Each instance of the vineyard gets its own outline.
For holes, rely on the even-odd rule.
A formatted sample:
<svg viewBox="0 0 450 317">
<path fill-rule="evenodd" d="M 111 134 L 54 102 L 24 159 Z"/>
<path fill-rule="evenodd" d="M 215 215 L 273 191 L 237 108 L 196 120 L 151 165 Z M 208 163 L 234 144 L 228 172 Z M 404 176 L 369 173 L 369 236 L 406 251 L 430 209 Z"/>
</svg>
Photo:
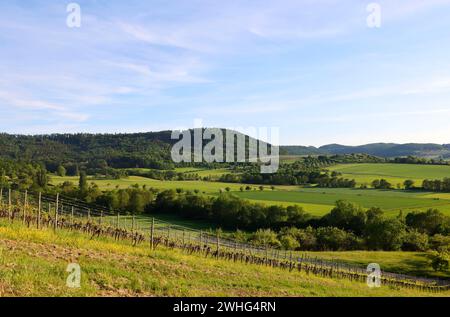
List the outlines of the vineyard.
<svg viewBox="0 0 450 317">
<path fill-rule="evenodd" d="M 145 245 L 150 249 L 154 250 L 159 247 L 181 250 L 185 254 L 196 254 L 208 258 L 224 259 L 231 262 L 258 265 L 283 270 L 289 272 L 296 271 L 320 277 L 349 280 L 353 282 L 366 283 L 369 273 L 365 268 L 309 256 L 300 252 L 291 252 L 277 249 L 259 247 L 223 237 L 219 231 L 215 232 L 198 230 L 176 225 L 153 218 L 143 218 L 103 209 L 95 205 L 89 204 L 69 197 L 44 195 L 40 193 L 14 191 L 1 189 L 0 194 L 0 217 L 13 222 L 18 222 L 28 227 L 37 229 L 48 228 L 55 230 L 67 230 L 81 232 L 93 238 L 108 237 L 118 241 L 128 241 L 132 246 Z M 396 288 L 402 288 L 434 293 L 439 293 L 450 289 L 448 281 L 437 279 L 422 278 L 387 272 L 382 272 L 381 283 Z"/>
</svg>

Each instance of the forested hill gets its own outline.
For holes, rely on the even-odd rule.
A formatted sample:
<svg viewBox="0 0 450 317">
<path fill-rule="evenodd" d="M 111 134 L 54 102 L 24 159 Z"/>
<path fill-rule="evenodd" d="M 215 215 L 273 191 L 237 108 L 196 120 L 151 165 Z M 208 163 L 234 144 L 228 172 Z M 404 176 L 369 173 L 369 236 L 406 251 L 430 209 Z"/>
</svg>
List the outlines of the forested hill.
<svg viewBox="0 0 450 317">
<path fill-rule="evenodd" d="M 28 161 L 54 163 L 72 163 L 83 164 L 98 161 L 105 161 L 108 165 L 116 167 L 134 167 L 139 166 L 162 168 L 165 162 L 170 162 L 170 149 L 173 142 L 170 131 L 128 134 L 64 134 L 38 135 L 32 136 L 0 134 L 0 158 L 17 159 Z"/>
<path fill-rule="evenodd" d="M 171 148 L 179 139 L 171 139 L 171 131 L 124 134 L 59 134 L 27 136 L 23 135 L 0 134 L 0 158 L 43 163 L 51 170 L 55 170 L 60 163 L 65 166 L 95 168 L 107 167 L 120 168 L 147 167 L 145 168 L 169 169 L 174 167 L 171 157 Z M 246 136 L 246 145 L 251 138 Z M 189 130 L 193 139 L 193 130 Z M 210 141 L 204 140 L 203 145 Z M 224 136 L 226 131 L 222 130 Z M 191 144 L 195 144 L 192 139 Z"/>
<path fill-rule="evenodd" d="M 440 144 L 419 144 L 415 143 L 405 144 L 383 143 L 375 143 L 358 146 L 348 146 L 336 144 L 331 144 L 316 148 L 317 147 L 291 146 L 283 146 L 281 150 L 284 154 L 291 155 L 331 155 L 361 153 L 381 157 L 385 157 L 390 158 L 394 157 L 411 156 L 433 158 L 450 158 L 450 144 L 438 145 Z"/>
<path fill-rule="evenodd" d="M 102 162 L 111 167 L 136 167 L 169 168 L 171 164 L 170 152 L 171 146 L 177 141 L 171 139 L 171 131 L 125 134 L 60 134 L 27 136 L 21 135 L 0 134 L 0 158 L 11 159 L 19 159 L 24 161 L 45 162 L 47 166 L 52 164 L 67 163 L 87 165 L 92 164 L 99 166 Z M 346 146 L 335 144 L 320 147 L 288 146 L 281 146 L 280 154 L 295 155 L 326 155 L 362 153 L 380 157 L 388 157 L 411 156 L 437 158 L 450 158 L 450 145 L 424 144 L 389 144 L 380 143 L 358 146 Z"/>
</svg>

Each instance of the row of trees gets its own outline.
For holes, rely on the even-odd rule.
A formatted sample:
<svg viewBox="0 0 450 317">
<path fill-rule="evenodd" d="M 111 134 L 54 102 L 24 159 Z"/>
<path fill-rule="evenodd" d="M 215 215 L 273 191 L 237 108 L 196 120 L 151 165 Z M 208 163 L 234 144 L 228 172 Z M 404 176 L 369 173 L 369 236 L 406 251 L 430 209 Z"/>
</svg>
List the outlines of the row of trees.
<svg viewBox="0 0 450 317">
<path fill-rule="evenodd" d="M 253 231 L 270 229 L 277 233 L 278 241 L 285 247 L 306 250 L 354 250 L 359 249 L 382 250 L 425 250 L 431 247 L 432 238 L 447 237 L 450 233 L 450 219 L 437 210 L 429 210 L 425 212 L 412 212 L 405 216 L 400 215 L 396 218 L 386 217 L 380 208 L 372 208 L 366 211 L 351 203 L 344 201 L 338 201 L 333 209 L 327 214 L 320 218 L 314 218 L 298 206 L 267 206 L 246 201 L 229 194 L 222 194 L 216 197 L 210 197 L 189 192 L 178 193 L 172 190 L 158 193 L 155 200 L 148 205 L 145 210 L 149 213 L 168 213 L 177 215 L 185 218 L 206 220 L 228 229 L 242 229 Z M 297 231 L 298 235 L 290 234 Z M 314 239 L 304 238 L 314 236 Z"/>
<path fill-rule="evenodd" d="M 174 170 L 160 171 L 162 170 L 146 170 L 134 169 L 130 169 L 126 171 L 127 175 L 134 176 L 140 176 L 153 179 L 162 180 L 174 180 L 178 181 L 191 180 L 200 180 L 203 178 L 194 172 L 190 173 L 181 173 Z"/>
<path fill-rule="evenodd" d="M 425 212 L 412 212 L 404 217 L 400 215 L 394 218 L 386 217 L 381 209 L 375 208 L 364 211 L 351 203 L 339 201 L 330 213 L 326 215 L 316 222 L 312 222 L 305 228 L 291 226 L 283 228 L 277 232 L 270 229 L 261 229 L 247 237 L 247 241 L 258 243 L 262 241 L 270 241 L 270 246 L 293 250 L 311 250 L 320 251 L 331 250 L 335 251 L 346 250 L 387 250 L 424 251 L 432 249 L 441 252 L 447 252 L 450 247 L 450 219 L 437 210 L 429 210 Z"/>
<path fill-rule="evenodd" d="M 423 158 L 412 156 L 408 156 L 406 157 L 397 157 L 393 159 L 388 160 L 389 163 L 410 164 L 435 165 L 449 165 L 450 163 L 450 162 L 442 159 L 433 159 Z"/>
<path fill-rule="evenodd" d="M 297 206 L 281 207 L 283 206 L 268 206 L 252 203 L 230 194 L 221 194 L 216 197 L 212 197 L 188 191 L 178 193 L 173 190 L 167 190 L 159 193 L 154 201 L 146 207 L 146 213 L 160 213 L 175 214 L 185 218 L 207 220 L 220 226 L 229 229 L 234 229 L 238 228 L 248 230 L 256 230 L 259 228 L 273 228 L 278 229 L 290 224 L 297 226 L 304 224 L 310 217 L 303 209 Z"/>
<path fill-rule="evenodd" d="M 222 175 L 218 180 L 222 182 L 253 184 L 282 185 L 295 185 L 318 184 L 319 187 L 346 188 L 354 188 L 356 184 L 355 180 L 346 179 L 341 177 L 339 173 L 336 172 L 322 171 L 313 162 L 305 161 L 309 164 L 298 162 L 291 164 L 282 164 L 276 174 L 261 174 L 258 168 L 254 166 L 246 166 L 246 168 L 242 170 L 238 170 L 234 173 Z M 239 171 L 242 173 L 237 173 Z"/>
<path fill-rule="evenodd" d="M 436 192 L 450 192 L 450 178 L 445 178 L 442 180 L 424 180 L 422 184 L 422 188 L 425 190 Z"/>
<path fill-rule="evenodd" d="M 86 174 L 81 172 L 78 186 L 77 186 L 71 182 L 66 182 L 52 189 L 53 191 L 57 191 L 67 196 L 78 198 L 90 203 L 95 203 L 111 210 L 120 210 L 125 213 L 134 214 L 143 213 L 146 206 L 150 204 L 155 198 L 158 191 L 152 188 L 141 187 L 137 184 L 125 189 L 116 188 L 115 190 L 107 191 L 101 191 L 95 183 L 88 183 Z"/>
<path fill-rule="evenodd" d="M 249 235 L 238 232 L 234 234 L 235 237 L 247 242 L 260 246 L 265 246 L 285 249 L 285 250 L 330 251 L 365 250 L 378 250 L 429 251 L 434 251 L 440 254 L 444 253 L 448 253 L 450 246 L 450 237 L 438 234 L 432 236 L 422 233 L 415 229 L 401 230 L 394 232 L 401 235 L 391 235 L 387 231 L 378 239 L 367 240 L 372 237 L 361 237 L 347 231 L 334 227 L 324 227 L 314 228 L 310 226 L 306 228 L 287 227 L 277 232 L 270 229 L 260 229 Z"/>
</svg>

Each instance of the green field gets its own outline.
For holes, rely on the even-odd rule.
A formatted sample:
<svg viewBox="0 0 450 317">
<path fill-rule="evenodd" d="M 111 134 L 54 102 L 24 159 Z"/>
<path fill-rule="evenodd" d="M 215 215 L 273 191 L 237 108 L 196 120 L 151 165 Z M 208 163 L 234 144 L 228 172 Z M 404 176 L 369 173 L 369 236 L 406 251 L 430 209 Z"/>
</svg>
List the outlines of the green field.
<svg viewBox="0 0 450 317">
<path fill-rule="evenodd" d="M 115 180 L 94 179 L 89 176 L 88 181 L 97 184 L 101 190 L 111 190 L 117 188 L 127 188 L 138 183 L 139 187 L 144 185 L 162 190 L 182 188 L 186 190 L 193 190 L 197 189 L 207 194 L 217 194 L 228 186 L 232 193 L 242 198 L 268 205 L 299 205 L 312 214 L 318 216 L 324 215 L 332 209 L 337 200 L 346 200 L 357 204 L 365 208 L 379 207 L 392 215 L 397 215 L 398 211 L 425 210 L 429 208 L 437 208 L 450 216 L 450 198 L 448 194 L 440 194 L 425 192 L 397 190 L 354 189 L 342 188 L 333 189 L 327 188 L 303 188 L 299 186 L 275 186 L 276 190 L 271 190 L 266 185 L 264 191 L 260 191 L 256 185 L 251 186 L 254 190 L 241 192 L 239 188 L 247 186 L 246 184 L 239 184 L 199 181 L 162 181 L 136 176 L 131 176 L 123 179 Z M 58 184 L 67 181 L 77 184 L 78 177 L 63 177 L 51 176 L 52 184 Z"/>
<path fill-rule="evenodd" d="M 196 181 L 161 181 L 138 176 L 130 176 L 127 178 L 117 179 L 95 179 L 91 177 L 87 178 L 89 183 L 93 182 L 98 185 L 101 190 L 111 190 L 116 188 L 117 185 L 120 188 L 127 188 L 138 183 L 139 186 L 147 185 L 145 186 L 164 190 L 167 189 L 173 189 L 182 188 L 186 190 L 193 190 L 197 189 L 206 193 L 217 193 L 221 190 L 223 190 L 227 187 L 234 191 L 238 191 L 240 187 L 246 185 L 240 184 L 228 184 L 216 182 Z M 51 175 L 51 183 L 55 185 L 60 184 L 64 182 L 69 181 L 77 185 L 79 178 L 70 176 L 62 177 Z M 257 185 L 252 187 L 257 188 Z"/>
<path fill-rule="evenodd" d="M 242 198 L 268 205 L 281 205 L 285 206 L 295 204 L 301 206 L 311 214 L 319 216 L 323 215 L 330 211 L 337 200 L 348 200 L 365 208 L 380 207 L 391 215 L 395 215 L 401 210 L 407 212 L 413 210 L 425 210 L 429 208 L 437 208 L 450 216 L 450 194 L 440 193 L 431 193 L 415 191 L 394 190 L 354 189 L 303 188 L 299 186 L 275 186 L 276 190 L 271 190 L 266 185 L 264 191 L 255 190 L 241 192 L 239 188 L 248 186 L 244 184 L 238 184 L 198 181 L 162 181 L 136 176 L 129 177 L 117 180 L 95 179 L 89 177 L 89 182 L 95 182 L 101 190 L 109 190 L 117 188 L 125 188 L 137 184 L 141 186 L 153 187 L 161 190 L 182 188 L 186 190 L 197 190 L 209 194 L 217 194 L 228 186 L 232 192 Z M 330 170 L 339 171 L 347 178 L 354 178 L 359 184 L 369 184 L 375 179 L 385 178 L 395 186 L 407 179 L 413 179 L 419 186 L 423 179 L 441 179 L 445 177 L 450 177 L 450 166 L 399 164 L 340 164 L 330 168 Z M 188 167 L 175 169 L 177 172 L 188 173 L 198 173 L 201 177 L 208 176 L 217 177 L 230 171 L 226 169 L 218 169 L 210 170 Z M 70 181 L 77 185 L 78 177 L 63 177 L 51 176 L 52 184 L 59 184 L 65 181 Z M 251 185 L 252 189 L 258 189 L 257 185 Z"/>
<path fill-rule="evenodd" d="M 218 169 L 210 169 L 190 167 L 183 167 L 181 168 L 175 168 L 173 171 L 177 173 L 190 174 L 196 174 L 201 177 L 205 177 L 218 178 L 222 175 L 227 174 L 232 172 L 228 169 L 224 168 Z M 126 168 L 125 171 L 137 172 L 141 172 L 143 173 L 153 171 L 170 171 L 168 170 L 158 170 L 147 168 Z"/>
<path fill-rule="evenodd" d="M 366 163 L 362 163 L 360 164 L 341 164 L 327 168 L 331 171 L 336 171 L 342 173 L 344 178 L 354 179 L 359 184 L 365 184 L 369 185 L 375 179 L 379 179 L 383 178 L 389 181 L 394 187 L 398 184 L 403 184 L 404 181 L 408 179 L 414 180 L 417 186 L 421 186 L 423 179 L 442 179 L 446 177 L 450 177 L 450 166 L 430 165 L 402 164 Z"/>
<path fill-rule="evenodd" d="M 264 201 L 290 203 L 296 203 L 303 206 L 310 213 L 316 215 L 322 215 L 330 211 L 337 200 L 346 200 L 357 204 L 365 208 L 376 207 L 380 207 L 392 215 L 396 215 L 399 210 L 409 211 L 414 210 L 424 210 L 428 208 L 436 208 L 450 215 L 450 200 L 446 199 L 441 199 L 437 200 L 429 197 L 430 193 L 412 192 L 400 190 L 388 191 L 369 189 L 338 189 L 316 188 L 302 188 L 297 190 L 285 191 L 281 190 L 277 191 L 263 191 L 235 192 L 239 197 L 257 201 Z M 317 205 L 324 207 L 322 209 L 316 208 Z"/>
<path fill-rule="evenodd" d="M 443 296 L 450 296 L 449 292 L 435 294 L 406 289 L 398 289 L 385 286 L 371 289 L 364 283 L 318 277 L 295 271 L 291 272 L 270 267 L 242 264 L 224 260 L 207 258 L 197 255 L 188 255 L 178 250 L 169 250 L 161 247 L 152 252 L 146 244 L 133 248 L 128 241 L 119 242 L 106 238 L 92 239 L 87 235 L 72 231 L 60 230 L 38 230 L 24 227 L 18 223 L 13 224 L 0 220 L 0 296 L 169 296 L 260 296 Z M 69 263 L 78 263 L 81 269 L 81 288 L 70 289 L 66 285 L 67 274 L 66 269 Z M 395 266 L 396 255 L 392 253 L 390 267 Z M 378 259 L 382 264 L 384 256 L 382 255 Z M 402 266 L 403 258 L 397 262 Z"/>
</svg>

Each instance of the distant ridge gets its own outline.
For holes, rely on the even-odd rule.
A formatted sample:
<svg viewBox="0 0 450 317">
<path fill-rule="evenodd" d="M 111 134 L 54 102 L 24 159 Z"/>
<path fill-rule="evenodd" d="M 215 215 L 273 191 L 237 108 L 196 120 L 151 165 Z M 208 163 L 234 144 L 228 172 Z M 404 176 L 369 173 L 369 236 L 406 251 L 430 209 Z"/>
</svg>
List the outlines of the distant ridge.
<svg viewBox="0 0 450 317">
<path fill-rule="evenodd" d="M 326 155 L 345 154 L 360 153 L 387 158 L 394 157 L 414 156 L 432 158 L 450 158 L 450 144 L 446 144 L 442 145 L 429 143 L 409 143 L 405 144 L 385 143 L 374 143 L 358 146 L 349 146 L 337 144 L 330 144 L 319 147 L 291 146 L 281 146 L 281 153 L 288 155 Z"/>
</svg>

